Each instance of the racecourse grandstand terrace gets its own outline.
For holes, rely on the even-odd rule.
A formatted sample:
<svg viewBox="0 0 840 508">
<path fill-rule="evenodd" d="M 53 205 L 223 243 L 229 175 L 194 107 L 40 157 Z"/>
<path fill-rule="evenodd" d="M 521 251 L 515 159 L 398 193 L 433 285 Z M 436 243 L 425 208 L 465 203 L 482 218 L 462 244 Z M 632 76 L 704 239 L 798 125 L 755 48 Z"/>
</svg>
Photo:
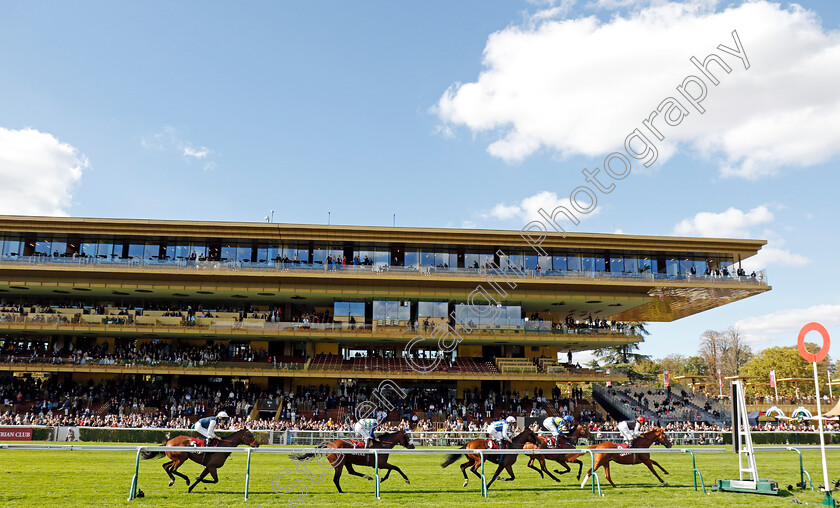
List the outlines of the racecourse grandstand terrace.
<svg viewBox="0 0 840 508">
<path fill-rule="evenodd" d="M 249 418 L 265 427 L 329 428 L 347 425 L 347 416 L 385 380 L 392 380 L 407 395 L 388 394 L 393 406 L 385 415 L 390 425 L 423 426 L 428 429 L 475 425 L 503 414 L 538 416 L 573 412 L 579 420 L 595 422 L 639 414 L 674 415 L 663 423 L 671 425 L 685 419 L 711 424 L 722 419 L 723 408 L 687 393 L 677 407 L 663 407 L 663 394 L 612 391 L 606 385 L 628 380 L 623 373 L 592 370 L 574 360 L 577 352 L 643 341 L 638 325 L 650 321 L 672 321 L 771 290 L 765 273 L 746 273 L 739 265 L 766 244 L 756 240 L 589 234 L 546 234 L 537 252 L 516 231 L 147 220 L 0 216 L 0 399 L 4 424 L 164 426 L 187 427 L 198 418 L 224 409 L 240 420 Z"/>
</svg>

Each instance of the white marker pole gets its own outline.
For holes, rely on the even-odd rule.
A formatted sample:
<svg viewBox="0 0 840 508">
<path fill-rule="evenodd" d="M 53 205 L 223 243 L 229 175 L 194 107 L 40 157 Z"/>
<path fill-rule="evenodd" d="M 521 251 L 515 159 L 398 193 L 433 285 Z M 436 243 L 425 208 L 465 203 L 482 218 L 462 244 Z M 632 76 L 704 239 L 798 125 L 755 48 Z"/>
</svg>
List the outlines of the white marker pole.
<svg viewBox="0 0 840 508">
<path fill-rule="evenodd" d="M 813 363 L 817 409 L 817 414 L 819 429 L 822 464 L 824 479 L 824 491 L 830 491 L 827 467 L 823 429 L 823 421 L 821 407 L 818 376 L 817 363 L 819 362 L 811 362 Z"/>
</svg>

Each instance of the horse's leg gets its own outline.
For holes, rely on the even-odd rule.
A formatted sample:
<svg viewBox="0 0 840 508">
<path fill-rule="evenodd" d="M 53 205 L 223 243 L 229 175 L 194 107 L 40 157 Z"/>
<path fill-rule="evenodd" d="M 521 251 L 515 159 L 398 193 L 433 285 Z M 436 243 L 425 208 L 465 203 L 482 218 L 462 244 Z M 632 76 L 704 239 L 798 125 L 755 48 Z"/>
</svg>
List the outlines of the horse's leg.
<svg viewBox="0 0 840 508">
<path fill-rule="evenodd" d="M 560 480 L 553 475 L 551 473 L 547 468 L 546 465 L 544 458 L 540 457 L 540 461 L 542 470 L 546 474 L 553 480 L 556 482 L 560 482 Z"/>
<path fill-rule="evenodd" d="M 515 480 L 515 476 L 513 471 L 512 466 L 515 461 L 516 460 L 512 460 L 511 462 L 505 465 L 505 469 L 508 473 L 510 478 L 505 478 L 501 480 L 505 481 L 513 481 Z M 515 456 L 511 456 L 514 457 L 515 459 Z"/>
<path fill-rule="evenodd" d="M 493 482 L 497 479 L 501 472 L 505 467 L 503 461 L 500 461 L 500 462 L 492 478 L 486 487 L 489 489 Z"/>
<path fill-rule="evenodd" d="M 641 458 L 642 462 L 646 465 L 651 472 L 660 482 L 663 486 L 667 486 L 668 485 L 658 474 L 654 468 L 652 462 L 650 458 Z"/>
<path fill-rule="evenodd" d="M 390 472 L 393 470 L 399 473 L 404 479 L 407 484 L 411 484 L 408 478 L 398 466 L 389 464 L 388 462 L 381 467 L 385 467 L 388 469 L 388 473 L 387 473 L 385 478 L 386 480 L 389 474 L 390 476 Z M 380 481 L 384 481 L 384 478 L 383 480 Z"/>
<path fill-rule="evenodd" d="M 559 475 L 565 474 L 571 471 L 571 469 L 565 459 L 566 458 L 561 458 L 563 459 L 554 459 L 559 465 L 565 467 L 566 471 L 561 471 L 557 469 L 553 471 Z M 582 467 L 582 462 L 581 465 Z"/>
<path fill-rule="evenodd" d="M 202 482 L 203 478 L 208 474 L 209 470 L 209 469 L 205 467 L 205 468 L 196 479 L 190 487 L 189 486 L 188 492 L 192 492 L 192 491 L 195 487 L 197 485 Z"/>
<path fill-rule="evenodd" d="M 343 493 L 343 492 L 340 486 L 340 480 L 341 474 L 345 464 L 339 464 L 335 469 L 334 474 L 334 478 L 333 480 L 336 487 L 339 493 Z"/>
<path fill-rule="evenodd" d="M 577 476 L 578 481 L 580 479 L 583 465 L 581 461 L 579 459 L 575 459 L 573 462 L 577 463 L 579 466 L 579 470 Z M 567 466 L 568 468 L 568 464 L 566 464 Z"/>
<path fill-rule="evenodd" d="M 190 481 L 188 477 L 184 474 L 179 472 L 178 469 L 184 462 L 183 460 L 179 460 L 175 459 L 173 463 L 168 472 L 170 472 L 170 476 L 175 475 L 185 480 L 187 485 L 190 486 Z"/>
<path fill-rule="evenodd" d="M 163 464 L 162 466 L 163 468 L 170 478 L 170 481 L 168 485 L 170 487 L 174 485 L 175 479 L 175 478 L 169 468 L 174 462 L 174 460 L 170 460 L 170 461 Z"/>
<path fill-rule="evenodd" d="M 603 468 L 605 472 L 605 477 L 609 482 L 614 489 L 616 486 L 612 480 L 611 477 L 610 470 L 608 462 L 604 464 Z"/>
<path fill-rule="evenodd" d="M 669 472 L 662 467 L 657 461 L 651 459 L 651 463 L 658 467 L 660 469 L 661 469 L 664 474 L 669 475 Z"/>
<path fill-rule="evenodd" d="M 531 457 L 527 465 L 527 467 L 528 467 L 536 471 L 540 474 L 541 479 L 545 479 L 544 478 L 543 470 L 545 469 L 545 465 L 544 460 L 542 457 Z M 541 468 L 538 468 L 533 465 L 535 459 L 539 460 L 541 464 Z"/>
<path fill-rule="evenodd" d="M 208 468 L 210 474 L 213 479 L 212 481 L 210 480 L 203 479 L 202 482 L 205 483 L 209 483 L 211 484 L 218 483 L 217 469 L 218 468 L 214 467 L 212 468 Z"/>
<path fill-rule="evenodd" d="M 373 480 L 371 479 L 373 478 L 368 475 L 360 473 L 355 471 L 352 466 L 353 466 L 352 461 L 347 461 L 345 464 L 348 474 L 364 478 L 368 480 Z"/>
</svg>

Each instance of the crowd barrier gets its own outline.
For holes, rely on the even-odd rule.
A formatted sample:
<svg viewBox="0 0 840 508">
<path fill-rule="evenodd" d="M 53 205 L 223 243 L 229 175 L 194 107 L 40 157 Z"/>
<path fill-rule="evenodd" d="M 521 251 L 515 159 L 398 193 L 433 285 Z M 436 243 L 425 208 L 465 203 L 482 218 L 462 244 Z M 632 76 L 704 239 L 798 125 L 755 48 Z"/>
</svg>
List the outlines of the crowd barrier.
<svg viewBox="0 0 840 508">
<path fill-rule="evenodd" d="M 694 449 L 680 448 L 663 449 L 659 448 L 642 448 L 596 450 L 590 449 L 543 449 L 524 451 L 519 449 L 513 450 L 420 449 L 373 449 L 351 448 L 245 448 L 216 447 L 201 449 L 205 453 L 247 453 L 245 477 L 244 499 L 248 501 L 251 460 L 252 454 L 302 454 L 314 452 L 324 454 L 361 454 L 374 455 L 374 497 L 381 499 L 379 468 L 379 455 L 448 455 L 452 454 L 469 455 L 479 454 L 481 461 L 481 495 L 485 498 L 489 497 L 484 467 L 486 455 L 535 455 L 584 454 L 589 456 L 593 472 L 591 476 L 591 493 L 603 497 L 598 474 L 594 471 L 595 455 L 602 454 L 660 454 L 687 453 L 691 454 L 694 479 L 694 490 L 698 490 L 697 476 L 700 475 L 700 484 L 706 493 L 702 475 L 696 467 L 695 453 L 724 453 L 728 450 L 721 448 Z M 0 444 L 0 450 L 24 450 L 136 452 L 135 465 L 128 501 L 133 500 L 136 496 L 139 478 L 139 468 L 141 452 L 183 452 L 185 447 L 157 446 L 80 445 L 22 444 Z M 584 487 L 590 477 L 586 478 L 580 488 Z"/>
</svg>

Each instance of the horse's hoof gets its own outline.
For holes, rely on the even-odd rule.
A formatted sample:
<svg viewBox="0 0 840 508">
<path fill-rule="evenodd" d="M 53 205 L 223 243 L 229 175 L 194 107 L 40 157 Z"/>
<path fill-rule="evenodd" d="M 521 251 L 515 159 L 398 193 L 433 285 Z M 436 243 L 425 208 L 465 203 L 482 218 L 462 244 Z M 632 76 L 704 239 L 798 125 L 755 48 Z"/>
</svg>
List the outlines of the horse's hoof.
<svg viewBox="0 0 840 508">
<path fill-rule="evenodd" d="M 463 487 L 467 487 L 469 480 L 465 480 L 462 486 Z"/>
<path fill-rule="evenodd" d="M 170 481 L 168 485 L 170 487 L 172 487 L 174 484 L 174 480 L 172 481 Z"/>
<path fill-rule="evenodd" d="M 406 484 L 410 485 L 410 482 L 407 478 L 405 481 Z"/>
<path fill-rule="evenodd" d="M 367 480 L 372 480 L 373 478 L 367 475 L 366 475 L 363 477 Z"/>
<path fill-rule="evenodd" d="M 663 481 L 661 484 L 661 486 L 666 487 L 670 485 L 668 483 Z"/>
</svg>

